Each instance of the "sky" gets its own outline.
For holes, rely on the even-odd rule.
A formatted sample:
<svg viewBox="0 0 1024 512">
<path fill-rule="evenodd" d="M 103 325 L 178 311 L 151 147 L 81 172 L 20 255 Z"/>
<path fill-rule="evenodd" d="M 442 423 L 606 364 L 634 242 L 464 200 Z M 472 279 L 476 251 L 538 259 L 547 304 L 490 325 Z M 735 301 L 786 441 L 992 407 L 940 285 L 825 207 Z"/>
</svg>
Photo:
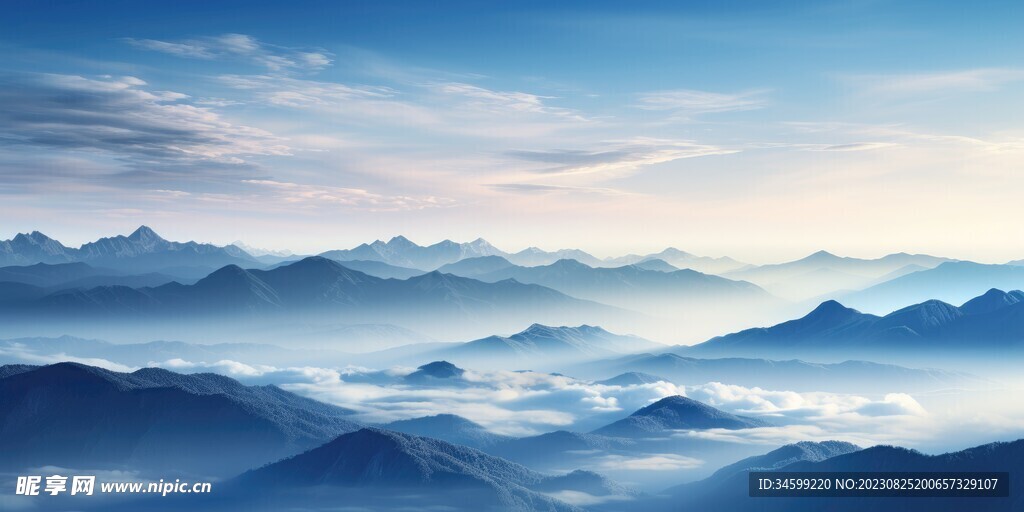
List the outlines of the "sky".
<svg viewBox="0 0 1024 512">
<path fill-rule="evenodd" d="M 168 239 L 232 243 L 311 254 L 402 234 L 421 244 L 484 237 L 502 249 L 577 247 L 603 256 L 676 247 L 695 253 L 761 263 L 800 257 L 821 249 L 866 258 L 904 250 L 999 263 L 1024 257 L 1024 230 L 1016 212 L 1024 185 L 1024 30 L 1024 5 L 1019 2 L 814 1 L 568 2 L 144 2 L 110 1 L 46 2 L 6 1 L 0 19 L 0 239 L 37 229 L 72 246 L 147 224 Z"/>
</svg>

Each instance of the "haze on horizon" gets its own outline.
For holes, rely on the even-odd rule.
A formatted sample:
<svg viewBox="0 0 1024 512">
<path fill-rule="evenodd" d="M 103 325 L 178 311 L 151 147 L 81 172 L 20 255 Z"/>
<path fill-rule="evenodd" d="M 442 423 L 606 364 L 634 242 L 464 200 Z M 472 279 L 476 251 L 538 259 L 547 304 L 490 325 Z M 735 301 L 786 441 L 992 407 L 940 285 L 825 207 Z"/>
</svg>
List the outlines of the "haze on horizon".
<svg viewBox="0 0 1024 512">
<path fill-rule="evenodd" d="M 1011 212 L 1023 187 L 1024 131 L 1016 108 L 1024 99 L 1020 3 L 996 2 L 970 7 L 954 2 L 649 3 L 627 8 L 608 2 L 484 6 L 455 2 L 442 9 L 415 2 L 310 3 L 302 9 L 237 2 L 164 6 L 119 2 L 54 10 L 31 2 L 11 2 L 0 24 L 0 238 L 37 229 L 72 246 L 148 224 L 168 239 L 232 242 L 309 254 L 402 234 L 420 244 L 483 237 L 504 250 L 580 248 L 602 256 L 658 251 L 670 245 L 698 254 L 762 263 L 797 258 L 821 249 L 842 255 L 875 257 L 901 250 L 997 263 L 1020 258 L 1021 225 Z"/>
</svg>

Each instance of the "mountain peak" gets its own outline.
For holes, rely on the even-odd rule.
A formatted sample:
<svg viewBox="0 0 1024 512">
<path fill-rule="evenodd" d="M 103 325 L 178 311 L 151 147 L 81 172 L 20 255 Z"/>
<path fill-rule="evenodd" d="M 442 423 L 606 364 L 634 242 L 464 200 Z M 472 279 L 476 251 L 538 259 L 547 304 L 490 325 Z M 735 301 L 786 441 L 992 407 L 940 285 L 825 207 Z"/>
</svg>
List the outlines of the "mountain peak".
<svg viewBox="0 0 1024 512">
<path fill-rule="evenodd" d="M 302 268 L 306 267 L 311 268 L 317 267 L 330 268 L 344 267 L 341 264 L 331 259 L 320 256 L 309 256 L 307 257 L 285 266 L 285 267 Z"/>
<path fill-rule="evenodd" d="M 424 378 L 445 379 L 460 378 L 466 371 L 447 361 L 435 361 L 418 367 L 417 371 L 405 377 L 408 380 L 416 381 Z"/>
<path fill-rule="evenodd" d="M 823 302 L 807 315 L 803 318 L 809 320 L 839 320 L 859 311 L 845 306 L 835 300 L 828 300 Z"/>
<path fill-rule="evenodd" d="M 694 408 L 710 407 L 696 400 L 680 395 L 673 395 L 661 399 L 654 403 L 638 410 L 632 416 L 641 416 L 648 415 L 657 410 L 663 407 L 670 407 L 674 408 L 683 407 L 696 407 Z"/>
<path fill-rule="evenodd" d="M 648 435 L 652 433 L 669 430 L 722 428 L 731 430 L 770 426 L 770 424 L 758 419 L 734 415 L 698 401 L 679 395 L 666 397 L 638 410 L 628 417 L 594 431 L 593 433 L 614 436 Z"/>
<path fill-rule="evenodd" d="M 560 268 L 570 269 L 591 268 L 587 265 L 575 259 L 569 258 L 563 258 L 558 260 L 551 264 L 551 267 Z"/>
<path fill-rule="evenodd" d="M 390 239 L 386 244 L 387 246 L 392 247 L 417 247 L 417 245 L 402 235 L 398 235 Z"/>
<path fill-rule="evenodd" d="M 970 314 L 980 314 L 989 313 L 1020 302 L 1024 298 L 1024 294 L 1018 291 L 1005 292 L 996 288 L 992 288 L 984 294 L 974 298 L 964 303 L 960 309 Z"/>
<path fill-rule="evenodd" d="M 528 334 L 542 332 L 547 332 L 558 329 L 557 328 L 538 323 L 533 323 L 519 334 Z"/>
<path fill-rule="evenodd" d="M 825 250 L 820 250 L 804 258 L 803 257 L 803 261 L 812 261 L 827 260 L 840 259 L 836 255 Z"/>
<path fill-rule="evenodd" d="M 155 233 L 151 228 L 145 225 L 142 225 L 127 237 L 127 238 L 134 241 L 159 240 L 163 240 L 160 236 Z"/>
<path fill-rule="evenodd" d="M 51 238 L 39 231 L 35 230 L 29 233 L 18 233 L 14 236 L 13 240 L 17 242 L 34 244 L 35 245 L 41 245 L 54 244 L 61 245 L 57 241 Z"/>
<path fill-rule="evenodd" d="M 667 248 L 656 254 L 658 255 L 679 257 L 693 257 L 693 254 L 679 249 L 674 247 L 667 247 Z"/>
<path fill-rule="evenodd" d="M 237 265 L 233 264 L 229 264 L 214 271 L 198 281 L 194 286 L 220 286 L 230 282 L 236 282 L 240 279 L 248 280 L 253 278 L 249 272 Z"/>
</svg>

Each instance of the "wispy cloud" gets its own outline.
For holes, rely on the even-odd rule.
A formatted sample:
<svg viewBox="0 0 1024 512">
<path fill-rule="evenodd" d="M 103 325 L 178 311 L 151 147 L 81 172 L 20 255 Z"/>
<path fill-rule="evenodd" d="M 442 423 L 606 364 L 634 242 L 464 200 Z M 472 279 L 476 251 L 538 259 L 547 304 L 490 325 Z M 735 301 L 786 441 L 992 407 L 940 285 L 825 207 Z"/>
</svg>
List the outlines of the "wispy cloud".
<svg viewBox="0 0 1024 512">
<path fill-rule="evenodd" d="M 385 211 L 416 210 L 452 206 L 456 201 L 445 197 L 390 195 L 373 193 L 364 189 L 311 185 L 269 180 L 244 180 L 245 183 L 259 187 L 272 194 L 275 201 L 310 208 L 314 208 L 325 205 L 333 205 L 365 209 L 372 211 Z"/>
<path fill-rule="evenodd" d="M 223 35 L 176 41 L 168 41 L 149 39 L 125 39 L 128 43 L 140 48 L 186 58 L 211 59 L 240 58 L 274 72 L 293 71 L 315 71 L 327 67 L 332 61 L 329 53 L 322 50 L 311 51 L 266 44 L 249 35 L 229 33 Z"/>
<path fill-rule="evenodd" d="M 637 195 L 634 193 L 628 192 L 610 188 L 594 187 L 583 187 L 552 185 L 532 183 L 499 183 L 488 185 L 488 188 L 496 191 L 535 195 L 560 194 L 589 194 L 605 196 L 616 196 Z"/>
<path fill-rule="evenodd" d="M 981 68 L 930 73 L 884 74 L 849 75 L 844 79 L 867 94 L 897 96 L 908 96 L 921 94 L 959 92 L 985 92 L 994 91 L 1009 83 L 1024 81 L 1024 69 L 1010 68 Z"/>
<path fill-rule="evenodd" d="M 190 104 L 187 95 L 171 91 L 154 91 L 138 78 L 102 76 L 92 78 L 74 75 L 44 74 L 10 74 L 0 78 L 0 144 L 67 150 L 78 150 L 123 160 L 130 169 L 140 173 L 161 173 L 166 175 L 195 173 L 201 163 L 205 172 L 217 173 L 218 168 L 235 175 L 248 157 L 256 155 L 287 155 L 291 152 L 284 140 L 264 130 L 230 122 L 211 109 Z M 85 166 L 80 172 L 89 172 Z"/>
<path fill-rule="evenodd" d="M 674 471 L 697 468 L 705 464 L 703 460 L 687 456 L 669 453 L 662 454 L 651 454 L 635 456 L 617 455 L 607 455 L 600 458 L 598 462 L 598 468 L 603 470 L 653 471 Z"/>
<path fill-rule="evenodd" d="M 855 142 L 834 144 L 814 143 L 761 143 L 752 145 L 753 148 L 762 149 L 787 148 L 806 151 L 825 152 L 851 152 L 870 151 L 898 147 L 902 144 L 894 142 L 870 141 L 872 142 Z"/>
<path fill-rule="evenodd" d="M 632 174 L 645 167 L 688 158 L 735 153 L 737 150 L 699 143 L 689 140 L 672 140 L 649 138 L 636 138 L 624 141 L 610 141 L 599 144 L 604 149 L 592 151 L 572 149 L 534 150 L 513 150 L 505 154 L 515 159 L 541 164 L 533 169 L 535 173 L 554 175 L 569 175 L 598 174 L 610 177 Z"/>
<path fill-rule="evenodd" d="M 914 147 L 927 147 L 931 149 L 948 148 L 952 146 L 976 150 L 992 154 L 1024 150 L 1024 137 L 1008 133 L 982 137 L 948 133 L 933 132 L 901 124 L 877 124 L 822 122 L 792 122 L 784 124 L 802 133 L 816 134 L 827 133 L 833 137 L 837 135 L 844 138 L 872 138 L 874 142 L 855 142 L 839 144 L 780 144 L 785 146 L 820 151 L 857 151 L 899 146 Z"/>
<path fill-rule="evenodd" d="M 386 87 L 352 86 L 343 84 L 268 75 L 224 75 L 219 77 L 220 82 L 234 89 L 255 92 L 263 102 L 278 106 L 300 108 L 314 108 L 325 107 L 357 100 L 377 100 L 394 97 L 398 92 Z"/>
<path fill-rule="evenodd" d="M 830 145 L 823 145 L 818 147 L 808 148 L 815 151 L 851 152 L 856 151 L 867 151 L 888 148 L 898 146 L 898 144 L 887 142 L 862 142 L 860 143 L 834 144 Z"/>
<path fill-rule="evenodd" d="M 430 86 L 435 92 L 464 99 L 461 106 L 481 111 L 486 111 L 496 113 L 533 114 L 553 115 L 580 121 L 586 120 L 582 115 L 569 109 L 551 106 L 547 104 L 547 100 L 555 99 L 553 97 L 515 91 L 497 91 L 466 83 L 448 82 Z"/>
<path fill-rule="evenodd" d="M 276 74 L 255 75 L 223 75 L 216 78 L 219 82 L 243 94 L 238 101 L 281 108 L 302 110 L 318 122 L 320 116 L 329 117 L 332 123 L 350 123 L 362 126 L 371 125 L 391 125 L 406 129 L 410 127 L 431 126 L 449 127 L 455 124 L 443 122 L 447 113 L 430 105 L 419 104 L 397 90 L 386 86 L 354 85 L 298 78 Z"/>
<path fill-rule="evenodd" d="M 757 90 L 734 93 L 723 93 L 686 89 L 678 89 L 649 92 L 640 94 L 637 98 L 637 107 L 646 110 L 670 111 L 681 116 L 689 116 L 702 114 L 743 111 L 753 110 L 763 108 L 767 105 L 766 90 Z"/>
</svg>

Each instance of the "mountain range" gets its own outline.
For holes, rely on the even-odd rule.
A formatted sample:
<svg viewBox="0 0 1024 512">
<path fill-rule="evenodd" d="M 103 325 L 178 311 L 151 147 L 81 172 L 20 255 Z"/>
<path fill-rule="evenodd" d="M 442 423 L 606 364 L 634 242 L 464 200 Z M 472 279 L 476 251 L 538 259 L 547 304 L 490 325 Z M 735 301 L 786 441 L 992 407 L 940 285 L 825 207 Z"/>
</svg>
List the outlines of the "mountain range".
<svg viewBox="0 0 1024 512">
<path fill-rule="evenodd" d="M 401 280 L 379 278 L 349 269 L 334 261 L 319 257 L 309 258 L 270 270 L 245 269 L 229 264 L 189 286 L 174 282 L 153 288 L 116 286 L 63 290 L 38 299 L 0 307 L 0 313 L 20 318 L 98 319 L 165 318 L 186 315 L 219 320 L 238 314 L 269 321 L 268 315 L 281 312 L 314 318 L 327 314 L 333 322 L 345 318 L 363 323 L 374 321 L 385 323 L 395 320 L 405 325 L 431 325 L 437 328 L 464 328 L 478 324 L 497 325 L 523 324 L 525 319 L 580 318 L 614 318 L 628 313 L 607 306 L 573 298 L 548 288 L 508 280 L 492 283 L 433 272 Z"/>
<path fill-rule="evenodd" d="M 835 298 L 849 306 L 865 311 L 883 314 L 909 304 L 919 303 L 931 299 L 936 299 L 951 303 L 962 303 L 989 289 L 1024 289 L 1024 266 L 1006 265 L 989 265 L 963 261 L 942 263 L 935 268 L 917 271 L 906 275 L 893 278 L 857 292 L 835 294 Z"/>
<path fill-rule="evenodd" d="M 1017 291 L 1006 292 L 994 288 L 958 307 L 938 300 L 931 300 L 903 308 L 884 316 L 866 314 L 833 301 L 825 301 L 804 317 L 765 328 L 751 329 L 715 338 L 684 350 L 689 355 L 755 355 L 759 356 L 840 353 L 847 355 L 868 351 L 899 352 L 947 350 L 965 351 L 983 349 L 1018 350 L 1024 347 L 1024 293 Z"/>
<path fill-rule="evenodd" d="M 450 240 L 445 240 L 429 246 L 420 246 L 401 236 L 397 236 L 386 242 L 378 240 L 368 244 L 362 244 L 352 249 L 327 251 L 319 255 L 334 260 L 360 260 L 377 261 L 400 267 L 409 267 L 426 271 L 437 269 L 443 265 L 473 257 L 505 254 L 481 238 L 469 243 L 457 243 Z"/>
<path fill-rule="evenodd" d="M 688 355 L 700 351 L 690 347 L 681 347 L 672 352 L 637 354 L 589 362 L 567 367 L 562 370 L 584 378 L 596 378 L 619 374 L 615 378 L 599 382 L 609 385 L 624 385 L 644 379 L 661 379 L 680 385 L 700 385 L 709 382 L 725 382 L 741 386 L 802 391 L 865 392 L 918 391 L 977 385 L 986 381 L 969 374 L 937 369 L 917 369 L 894 365 L 852 360 L 835 363 L 816 363 L 799 360 L 777 360 L 733 357 L 715 358 L 696 358 Z"/>
<path fill-rule="evenodd" d="M 33 287 L 39 296 L 65 289 L 85 289 L 103 286 L 154 287 L 176 281 L 189 284 L 195 280 L 154 272 L 139 274 L 127 274 L 114 270 L 94 267 L 81 262 L 55 264 L 37 263 L 32 265 L 0 267 L 0 283 L 17 283 Z"/>
<path fill-rule="evenodd" d="M 671 247 L 660 252 L 644 255 L 631 254 L 619 257 L 601 259 L 579 249 L 566 249 L 554 251 L 545 251 L 536 247 L 531 247 L 515 253 L 509 253 L 496 248 L 484 239 L 478 239 L 464 244 L 446 240 L 427 246 L 420 246 L 402 236 L 396 236 L 386 242 L 379 240 L 350 249 L 326 251 L 319 256 L 341 261 L 362 260 L 377 261 L 401 267 L 409 267 L 426 271 L 438 269 L 442 266 L 473 258 L 499 257 L 513 265 L 529 267 L 549 265 L 563 259 L 571 259 L 592 267 L 616 267 L 637 264 L 652 260 L 662 260 L 666 264 L 679 268 L 689 268 L 700 272 L 716 274 L 740 269 L 749 265 L 727 257 L 715 258 L 698 256 Z"/>
<path fill-rule="evenodd" d="M 431 357 L 448 359 L 461 364 L 477 367 L 489 367 L 499 364 L 504 366 L 513 365 L 535 368 L 548 368 L 564 362 L 576 362 L 612 356 L 666 348 L 665 346 L 636 336 L 613 334 L 600 327 L 587 325 L 575 327 L 557 327 L 535 324 L 511 336 L 492 336 L 423 353 L 421 357 Z"/>
<path fill-rule="evenodd" d="M 524 283 L 536 284 L 560 291 L 572 296 L 634 310 L 673 310 L 683 306 L 700 307 L 711 301 L 720 300 L 752 302 L 756 301 L 771 302 L 773 298 L 757 286 L 743 281 L 735 281 L 686 269 L 669 272 L 650 270 L 633 265 L 617 267 L 592 267 L 573 259 L 561 259 L 549 265 L 530 267 L 506 265 L 497 260 L 476 261 L 471 258 L 446 267 L 450 272 L 464 272 L 466 276 L 486 282 L 495 282 L 511 279 Z"/>
<path fill-rule="evenodd" d="M 1 462 L 6 469 L 23 469 L 48 465 L 73 468 L 110 468 L 163 469 L 221 475 L 229 475 L 316 446 L 340 434 L 361 428 L 347 417 L 352 412 L 296 395 L 273 386 L 245 386 L 232 379 L 214 374 L 185 375 L 150 367 L 130 373 L 120 373 L 75 363 L 60 363 L 46 366 L 4 366 L 0 373 L 0 449 L 4 454 Z"/>
<path fill-rule="evenodd" d="M 788 511 L 797 512 L 821 510 L 820 499 L 797 498 L 753 498 L 748 495 L 748 472 L 760 470 L 795 472 L 1009 472 L 1010 498 L 862 498 L 846 497 L 828 500 L 828 510 L 846 512 L 869 510 L 887 511 L 918 510 L 949 512 L 968 510 L 1009 512 L 1022 509 L 1024 498 L 1013 490 L 1024 484 L 1024 439 L 1011 442 L 999 442 L 939 455 L 928 455 L 912 450 L 890 446 L 876 446 L 860 450 L 845 443 L 802 443 L 781 448 L 767 454 L 742 461 L 722 469 L 706 480 L 670 489 L 664 501 L 643 504 L 652 510 L 713 509 L 744 511 Z"/>
<path fill-rule="evenodd" d="M 893 277 L 918 270 L 932 268 L 952 260 L 926 255 L 895 253 L 876 259 L 865 259 L 837 256 L 826 251 L 819 251 L 804 258 L 790 262 L 749 267 L 724 273 L 724 277 L 752 282 L 781 297 L 793 300 L 805 299 L 840 290 L 854 290 L 869 286 L 885 276 Z"/>
<path fill-rule="evenodd" d="M 213 269 L 232 264 L 245 265 L 261 265 L 252 256 L 235 246 L 222 247 L 194 242 L 174 242 L 165 240 L 147 226 L 141 226 L 129 235 L 121 235 L 99 239 L 76 248 L 67 247 L 37 231 L 27 234 L 18 234 L 12 240 L 0 241 L 0 266 L 31 265 L 38 263 L 57 263 L 84 262 L 94 266 L 114 268 L 123 273 L 158 272 L 189 277 L 200 277 Z"/>
</svg>

